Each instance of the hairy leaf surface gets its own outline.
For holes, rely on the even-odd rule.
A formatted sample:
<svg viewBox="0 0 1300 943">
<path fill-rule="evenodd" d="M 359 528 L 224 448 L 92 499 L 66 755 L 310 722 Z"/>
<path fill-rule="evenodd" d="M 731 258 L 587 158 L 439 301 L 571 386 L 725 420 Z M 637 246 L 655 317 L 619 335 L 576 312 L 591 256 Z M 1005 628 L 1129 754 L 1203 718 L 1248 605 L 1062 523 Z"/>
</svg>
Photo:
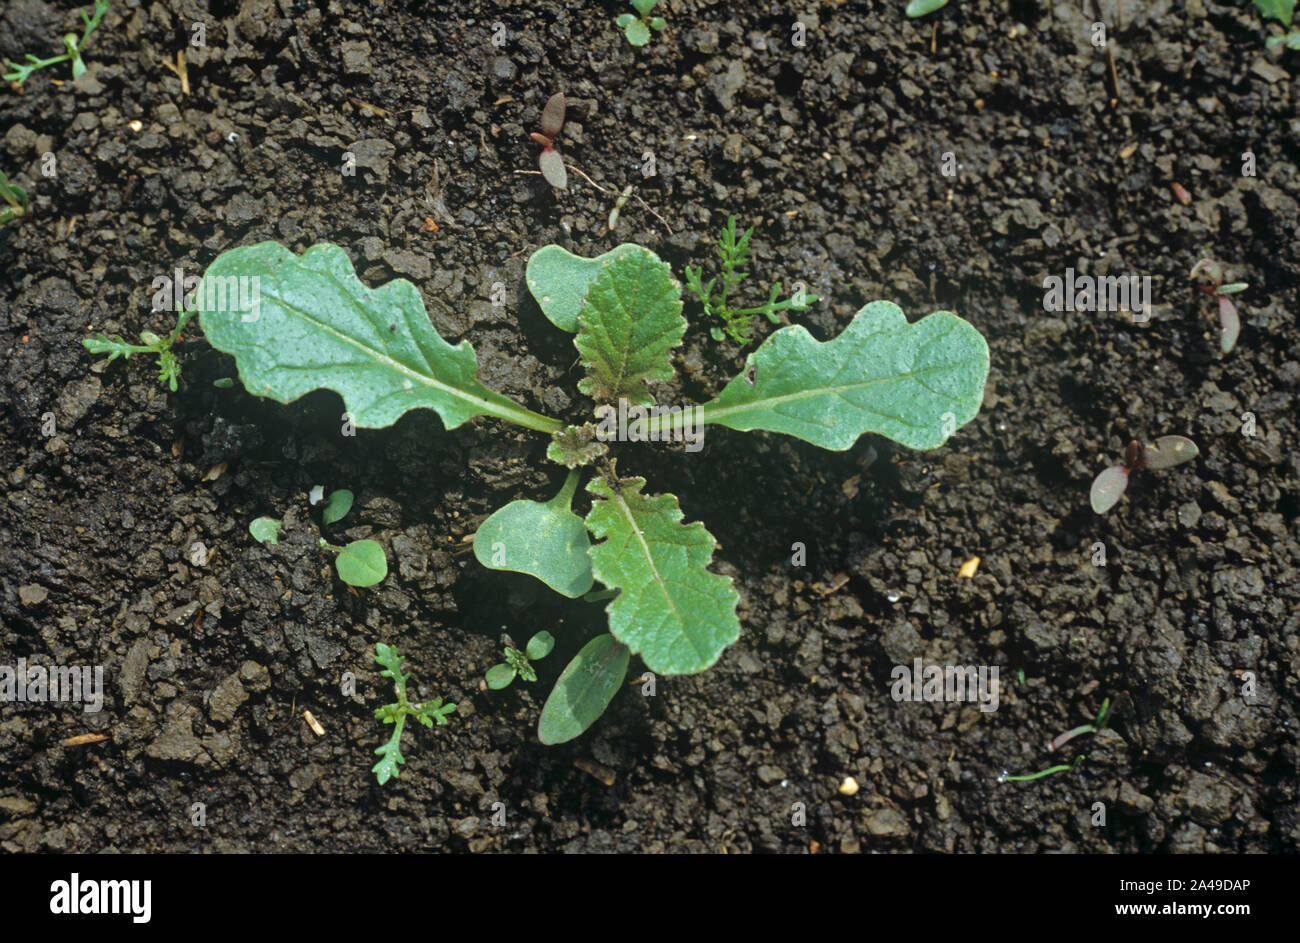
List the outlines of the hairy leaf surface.
<svg viewBox="0 0 1300 943">
<path fill-rule="evenodd" d="M 602 262 L 600 272 L 590 286 L 579 317 L 579 331 L 574 341 L 588 375 L 579 382 L 579 390 L 602 403 L 616 403 L 621 397 L 636 405 L 655 402 L 645 385 L 648 380 L 670 380 L 673 374 L 670 351 L 680 344 L 687 324 L 682 314 L 681 286 L 673 278 L 669 266 L 647 251 L 615 251 L 613 258 Z"/>
<path fill-rule="evenodd" d="M 271 241 L 223 252 L 209 267 L 198 289 L 200 322 L 211 345 L 234 356 L 242 382 L 251 393 L 288 403 L 320 387 L 339 392 L 355 426 L 376 428 L 391 425 L 408 410 L 422 407 L 436 410 L 449 430 L 480 414 L 492 415 L 543 431 L 552 432 L 563 424 L 526 410 L 478 382 L 475 352 L 466 340 L 453 348 L 434 331 L 415 285 L 400 278 L 373 290 L 360 283 L 343 248 L 320 243 L 299 256 Z"/>
<path fill-rule="evenodd" d="M 935 448 L 978 413 L 989 366 L 988 345 L 973 325 L 948 312 L 936 312 L 910 325 L 901 309 L 891 302 L 879 301 L 864 306 L 839 337 L 819 343 L 800 325 L 778 330 L 747 358 L 745 373 L 732 380 L 714 401 L 703 406 L 704 421 L 744 431 L 756 429 L 785 433 L 830 450 L 847 450 L 864 432 L 880 433 L 915 450 Z"/>
<path fill-rule="evenodd" d="M 735 610 L 739 598 L 731 579 L 708 571 L 716 542 L 700 522 L 684 526 L 677 500 L 673 495 L 643 495 L 644 478 L 621 479 L 615 488 L 600 476 L 588 484 L 588 491 L 596 497 L 585 524 L 600 541 L 589 550 L 595 578 L 620 593 L 608 606 L 609 627 L 612 635 L 641 657 L 652 671 L 662 674 L 688 674 L 702 671 L 716 662 L 724 649 L 739 637 L 739 623 Z"/>
</svg>

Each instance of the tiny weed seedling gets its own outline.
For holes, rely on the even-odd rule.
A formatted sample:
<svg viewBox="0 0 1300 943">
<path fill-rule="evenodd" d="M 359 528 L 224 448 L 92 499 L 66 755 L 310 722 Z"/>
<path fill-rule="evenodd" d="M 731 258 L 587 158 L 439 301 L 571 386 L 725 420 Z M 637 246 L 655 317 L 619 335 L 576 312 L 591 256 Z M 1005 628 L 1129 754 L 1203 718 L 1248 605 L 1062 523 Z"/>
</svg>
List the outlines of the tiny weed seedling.
<svg viewBox="0 0 1300 943">
<path fill-rule="evenodd" d="M 1294 50 L 1300 50 L 1300 30 L 1293 26 L 1293 20 L 1295 0 L 1254 0 L 1254 4 L 1261 14 L 1262 18 L 1276 20 L 1286 32 L 1281 35 L 1270 35 L 1265 42 L 1268 47 L 1285 42 L 1288 48 Z"/>
<path fill-rule="evenodd" d="M 1079 735 L 1100 733 L 1105 727 L 1110 715 L 1110 701 L 1107 697 L 1103 702 L 1095 720 L 1091 723 L 1078 726 L 1055 737 L 1048 745 L 1049 751 L 1054 752 Z M 1032 774 L 1013 776 L 1004 771 L 997 777 L 997 782 L 1009 782 L 1032 781 L 1060 772 L 1075 769 L 1085 760 L 1085 754 L 1080 753 L 1070 764 L 1058 764 Z"/>
<path fill-rule="evenodd" d="M 4 172 L 0 170 L 0 198 L 7 204 L 5 208 L 0 209 L 0 226 L 12 221 L 26 218 L 30 212 L 28 195 L 23 188 L 10 182 Z"/>
<path fill-rule="evenodd" d="M 1132 441 L 1127 448 L 1122 464 L 1106 468 L 1093 481 L 1090 493 L 1091 506 L 1096 513 L 1104 514 L 1116 504 L 1126 489 L 1131 473 L 1141 470 L 1159 470 L 1171 468 L 1191 460 L 1199 454 L 1199 450 L 1193 441 L 1185 437 L 1173 435 L 1159 437 L 1154 445 L 1142 446 L 1136 441 Z"/>
<path fill-rule="evenodd" d="M 731 308 L 729 302 L 731 293 L 749 274 L 742 269 L 748 260 L 750 239 L 754 230 L 752 226 L 737 238 L 735 217 L 730 217 L 717 242 L 721 269 L 719 290 L 716 300 L 713 293 L 718 277 L 712 278 L 706 283 L 702 283 L 703 267 L 685 266 L 686 286 L 697 296 L 704 308 L 706 315 L 723 320 L 723 327 L 714 326 L 709 330 L 715 340 L 720 341 L 727 337 L 743 346 L 753 340 L 753 320 L 756 315 L 764 314 L 772 324 L 780 323 L 778 312 L 788 309 L 803 310 L 818 300 L 817 296 L 806 293 L 800 285 L 791 298 L 777 302 L 781 289 L 780 283 L 772 285 L 767 304 L 751 308 Z"/>
<path fill-rule="evenodd" d="M 1250 286 L 1246 283 L 1238 282 L 1223 284 L 1224 270 L 1220 264 L 1209 259 L 1200 259 L 1191 270 L 1190 279 L 1198 282 L 1197 287 L 1203 292 L 1215 298 L 1217 302 L 1221 329 L 1221 349 L 1224 354 L 1230 353 L 1235 346 L 1240 330 L 1240 320 L 1236 307 L 1228 296 L 1244 291 Z"/>
<path fill-rule="evenodd" d="M 408 715 L 427 727 L 448 724 L 447 716 L 456 710 L 457 705 L 453 703 L 444 704 L 441 696 L 422 703 L 411 703 L 407 696 L 407 681 L 412 676 L 402 671 L 404 656 L 400 656 L 395 648 L 382 643 L 377 643 L 375 659 L 383 668 L 381 676 L 391 678 L 398 701 L 376 709 L 375 715 L 383 724 L 394 724 L 393 732 L 387 741 L 374 751 L 382 757 L 372 769 L 381 787 L 391 778 L 400 778 L 399 766 L 406 762 L 400 748 L 402 732 Z"/>
<path fill-rule="evenodd" d="M 906 15 L 910 18 L 916 18 L 921 17 L 938 10 L 946 6 L 949 0 L 910 0 L 906 8 Z"/>
<path fill-rule="evenodd" d="M 567 189 L 567 174 L 562 157 L 555 147 L 555 141 L 563 127 L 565 119 L 566 105 L 563 93 L 555 93 L 548 100 L 542 111 L 540 122 L 541 133 L 534 132 L 529 136 L 544 148 L 538 158 L 538 166 L 545 180 L 557 189 Z"/>
<path fill-rule="evenodd" d="M 159 373 L 158 380 L 160 384 L 166 383 L 172 392 L 177 392 L 181 371 L 180 363 L 173 350 L 173 346 L 179 341 L 181 332 L 195 312 L 190 310 L 179 313 L 174 331 L 164 338 L 148 331 L 141 332 L 142 345 L 134 345 L 124 342 L 120 336 L 107 337 L 102 332 L 95 337 L 84 338 L 82 342 L 86 349 L 95 354 L 109 353 L 109 363 L 119 356 L 128 359 L 134 354 L 155 354 L 158 358 Z"/>
<path fill-rule="evenodd" d="M 320 537 L 319 547 L 336 554 L 335 567 L 342 582 L 354 587 L 369 587 L 383 581 L 387 575 L 387 561 L 382 545 L 371 539 L 355 540 L 344 546 L 335 545 Z M 327 526 L 340 520 L 351 508 L 354 499 L 353 492 L 342 489 L 330 493 L 322 515 L 323 524 Z M 269 517 L 259 517 L 250 523 L 249 530 L 254 539 L 263 544 L 278 544 L 279 532 L 284 527 L 281 522 Z"/>
<path fill-rule="evenodd" d="M 846 450 L 867 432 L 881 433 L 910 448 L 935 449 L 979 412 L 989 367 L 987 342 L 973 326 L 949 312 L 935 312 L 911 324 L 898 306 L 881 300 L 864 306 L 837 337 L 820 343 L 800 325 L 778 329 L 748 356 L 744 370 L 701 406 L 659 408 L 648 385 L 673 379 L 672 353 L 686 334 L 680 287 L 667 264 L 646 248 L 625 243 L 592 260 L 551 245 L 535 251 L 526 268 L 526 282 L 543 313 L 556 327 L 572 334 L 585 376 L 578 384 L 602 422 L 573 424 L 532 411 L 482 384 L 469 340 L 451 346 L 434 330 L 417 287 L 400 278 L 373 290 L 360 282 L 344 249 L 328 244 L 308 248 L 301 256 L 272 241 L 228 250 L 212 262 L 203 279 L 260 278 L 259 319 L 251 324 L 227 306 L 203 307 L 211 294 L 200 284 L 200 322 L 211 346 L 233 356 L 247 391 L 286 403 L 322 387 L 339 393 L 355 427 L 388 427 L 413 408 L 433 409 L 448 430 L 483 415 L 550 435 L 546 458 L 569 469 L 558 495 L 547 501 L 513 500 L 480 523 L 473 551 L 485 568 L 529 574 L 565 597 L 603 603 L 609 631 L 589 641 L 562 672 L 542 711 L 537 736 L 548 745 L 574 738 L 590 727 L 622 686 L 633 654 L 658 676 L 706 671 L 739 636 L 738 593 L 731 578 L 711 571 L 716 542 L 701 522 L 687 524 L 674 494 L 646 494 L 644 478 L 621 476 L 608 452 L 620 433 L 609 430 L 611 413 L 630 406 L 649 414 L 627 440 L 694 442 L 705 425 L 788 434 L 828 450 Z M 577 488 L 595 465 L 584 491 L 585 516 L 572 510 Z"/>
<path fill-rule="evenodd" d="M 1092 510 L 1101 515 L 1113 508 L 1128 487 L 1128 476 L 1147 467 L 1152 471 L 1159 471 L 1189 462 L 1200 454 L 1195 442 L 1183 436 L 1162 436 L 1156 440 L 1156 445 L 1140 446 L 1136 440 L 1129 443 L 1122 464 L 1114 464 L 1092 480 L 1092 489 L 1088 497 L 1092 504 Z"/>
<path fill-rule="evenodd" d="M 630 0 L 630 4 L 637 12 L 636 14 L 624 13 L 616 19 L 617 26 L 622 29 L 629 44 L 640 47 L 647 44 L 651 37 L 651 31 L 660 32 L 666 29 L 667 23 L 661 16 L 649 16 L 659 0 Z"/>
<path fill-rule="evenodd" d="M 555 638 L 548 632 L 539 630 L 527 643 L 523 651 L 518 650 L 508 640 L 505 649 L 505 662 L 497 665 L 487 671 L 485 678 L 487 686 L 494 690 L 500 690 L 509 686 L 517 676 L 530 683 L 537 681 L 537 676 L 530 662 L 541 660 L 551 653 L 555 644 Z"/>
<path fill-rule="evenodd" d="M 67 52 L 47 59 L 42 59 L 30 53 L 26 54 L 27 64 L 16 63 L 11 60 L 7 63 L 11 71 L 3 75 L 3 79 L 22 85 L 33 72 L 39 69 L 67 61 L 71 62 L 72 77 L 74 81 L 88 70 L 80 56 L 87 42 L 99 25 L 104 15 L 111 7 L 111 0 L 96 0 L 92 13 L 88 14 L 83 8 L 80 12 L 85 28 L 79 40 L 75 33 L 64 34 L 63 41 Z"/>
</svg>

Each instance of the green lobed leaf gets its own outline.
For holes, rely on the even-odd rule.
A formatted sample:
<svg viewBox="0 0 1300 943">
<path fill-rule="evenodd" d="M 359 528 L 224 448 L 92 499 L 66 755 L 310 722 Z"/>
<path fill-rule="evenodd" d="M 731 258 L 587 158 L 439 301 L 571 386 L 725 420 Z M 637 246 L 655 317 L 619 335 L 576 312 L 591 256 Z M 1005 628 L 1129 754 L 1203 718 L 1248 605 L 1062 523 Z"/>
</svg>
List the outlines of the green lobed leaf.
<svg viewBox="0 0 1300 943">
<path fill-rule="evenodd" d="M 579 317 L 579 330 L 574 342 L 588 375 L 579 382 L 579 390 L 602 403 L 616 403 L 621 397 L 633 404 L 647 404 L 655 402 L 645 385 L 648 380 L 670 380 L 673 374 L 670 351 L 680 344 L 687 324 L 682 312 L 681 287 L 672 276 L 669 266 L 647 251 L 615 250 L 614 258 L 600 262 L 602 269 L 590 286 Z"/>
<path fill-rule="evenodd" d="M 573 739 L 581 734 L 602 715 L 625 678 L 630 658 L 629 650 L 608 634 L 601 634 L 586 644 L 564 670 L 557 681 L 542 710 L 538 726 L 538 738 L 544 745 L 554 745 Z"/>
<path fill-rule="evenodd" d="M 327 499 L 327 503 L 322 513 L 322 520 L 325 525 L 329 525 L 340 520 L 348 514 L 354 502 L 355 496 L 349 489 L 338 489 L 330 493 Z"/>
<path fill-rule="evenodd" d="M 630 4 L 643 16 L 648 15 L 654 8 L 659 0 L 629 0 Z"/>
<path fill-rule="evenodd" d="M 662 675 L 701 672 L 716 662 L 724 649 L 739 637 L 739 622 L 735 612 L 738 596 L 731 579 L 708 571 L 716 541 L 700 522 L 684 525 L 676 497 L 669 495 L 647 496 L 640 492 L 646 481 L 637 477 L 619 481 L 616 488 L 599 476 L 587 486 L 596 499 L 586 519 L 587 527 L 600 542 L 593 545 L 590 552 L 594 577 L 612 589 L 622 590 L 607 608 L 611 633 L 634 653 L 639 654 L 651 670 Z"/>
<path fill-rule="evenodd" d="M 387 575 L 387 562 L 383 548 L 378 542 L 368 539 L 352 541 L 340 551 L 335 561 L 338 574 L 344 582 L 357 587 L 368 587 L 381 582 Z"/>
<path fill-rule="evenodd" d="M 280 521 L 269 517 L 260 517 L 253 520 L 249 526 L 250 533 L 259 543 L 274 545 L 278 544 L 278 535 L 283 526 Z"/>
<path fill-rule="evenodd" d="M 569 509 L 580 476 L 577 471 L 572 471 L 557 496 L 547 503 L 522 500 L 513 501 L 495 512 L 479 526 L 474 539 L 474 552 L 479 561 L 488 568 L 526 573 L 540 580 L 557 592 L 570 598 L 577 598 L 592 588 L 593 580 L 589 554 L 590 541 L 583 520 Z"/>
<path fill-rule="evenodd" d="M 593 463 L 596 459 L 608 452 L 608 445 L 596 438 L 597 426 L 590 422 L 580 426 L 569 426 L 562 430 L 553 433 L 551 442 L 548 446 L 546 454 L 549 460 L 573 469 Z"/>
<path fill-rule="evenodd" d="M 590 286 L 602 270 L 603 265 L 623 253 L 644 253 L 658 261 L 658 257 L 651 251 L 635 244 L 624 243 L 597 257 L 589 259 L 576 255 L 555 244 L 547 245 L 534 252 L 527 263 L 525 277 L 528 288 L 546 316 L 556 327 L 575 334 L 579 327 L 578 319 Z"/>
<path fill-rule="evenodd" d="M 374 428 L 388 426 L 413 408 L 434 408 L 449 430 L 478 415 L 489 414 L 548 433 L 563 425 L 527 410 L 479 383 L 475 354 L 467 340 L 453 348 L 432 327 L 417 288 L 402 278 L 372 290 L 361 284 L 344 249 L 321 243 L 298 255 L 271 241 L 223 252 L 207 269 L 197 293 L 201 325 L 212 347 L 234 355 L 241 380 L 250 393 L 288 403 L 316 389 L 329 388 L 340 394 L 355 426 Z"/>
<path fill-rule="evenodd" d="M 818 343 L 801 325 L 782 328 L 771 335 L 746 359 L 746 372 L 732 380 L 714 401 L 703 406 L 704 421 L 744 431 L 759 429 L 789 434 L 830 450 L 846 450 L 865 432 L 880 433 L 910 448 L 927 449 L 941 446 L 951 433 L 977 415 L 989 367 L 988 344 L 973 326 L 949 312 L 935 312 L 910 325 L 901 309 L 891 302 L 877 301 L 864 306 L 838 338 Z"/>
</svg>

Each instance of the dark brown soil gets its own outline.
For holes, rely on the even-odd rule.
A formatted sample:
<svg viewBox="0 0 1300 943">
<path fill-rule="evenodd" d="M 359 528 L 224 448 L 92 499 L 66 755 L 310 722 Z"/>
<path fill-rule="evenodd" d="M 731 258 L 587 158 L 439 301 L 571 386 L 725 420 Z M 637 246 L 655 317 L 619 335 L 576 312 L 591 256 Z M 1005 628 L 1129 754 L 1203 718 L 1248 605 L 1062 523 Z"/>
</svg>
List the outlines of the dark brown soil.
<svg viewBox="0 0 1300 943">
<path fill-rule="evenodd" d="M 34 219 L 0 231 L 0 660 L 105 666 L 104 710 L 26 703 L 0 704 L 0 846 L 10 851 L 209 850 L 1272 852 L 1296 850 L 1300 563 L 1296 387 L 1300 385 L 1297 54 L 1268 49 L 1254 9 L 1195 1 L 1113 6 L 957 3 L 925 20 L 907 21 L 902 3 L 665 3 L 669 30 L 634 50 L 612 24 L 623 4 L 121 0 L 91 42 L 82 80 L 57 66 L 0 95 L 0 166 L 33 194 Z M 90 332 L 165 331 L 168 315 L 151 313 L 154 277 L 200 273 L 220 251 L 261 240 L 342 244 L 368 284 L 411 278 L 444 338 L 473 342 L 486 383 L 534 408 L 576 420 L 585 413 L 570 339 L 549 325 L 522 286 L 528 253 L 552 241 L 588 255 L 635 240 L 680 267 L 709 259 L 708 241 L 730 213 L 756 228 L 750 294 L 799 279 L 824 300 L 796 319 L 829 338 L 868 300 L 892 298 L 913 316 L 953 309 L 988 336 L 993 362 L 985 410 L 941 450 L 916 454 L 869 436 L 842 454 L 780 436 L 713 430 L 697 456 L 666 446 L 622 446 L 619 468 L 671 493 L 720 540 L 717 569 L 738 579 L 744 633 L 714 670 L 660 681 L 653 699 L 629 687 L 588 735 L 555 749 L 537 744 L 536 715 L 558 671 L 603 622 L 600 609 L 478 565 L 463 538 L 508 499 L 549 497 L 562 478 L 537 435 L 481 419 L 448 433 L 432 413 L 409 414 L 393 428 L 340 436 L 340 399 L 322 391 L 286 407 L 213 385 L 233 364 L 187 330 L 181 391 L 170 395 L 141 358 L 104 365 L 79 345 Z M 376 640 L 405 652 L 419 692 L 459 703 L 450 726 L 407 731 L 403 776 L 380 789 L 369 770 L 382 735 L 372 710 L 391 698 L 371 659 Z M 305 495 L 314 484 L 354 489 L 359 507 L 332 534 L 375 537 L 387 547 L 393 572 L 377 589 L 353 592 L 335 577 Z M 1144 326 L 1125 313 L 1045 312 L 1042 279 L 1066 271 L 1153 276 L 1155 312 Z M 893 701 L 889 673 L 913 661 L 1000 666 L 1001 708 Z M 1130 441 L 1177 433 L 1197 440 L 1195 463 L 1138 477 L 1117 509 L 1100 518 L 1088 508 L 1088 484 Z M 0 15 L 0 57 L 55 52 L 75 5 L 13 0 Z M 673 398 L 710 396 L 741 364 L 688 304 L 691 325 Z M 606 192 L 577 176 L 559 200 L 534 171 L 539 108 L 558 89 L 570 99 L 560 150 Z M 536 684 L 481 691 L 505 630 L 518 642 L 545 627 L 560 640 Z M 1246 283 L 1238 349 L 1220 354 L 1212 303 L 1186 277 L 1204 255 Z M 1060 762 L 1046 742 L 1094 715 L 1106 696 L 1120 704 L 1110 728 L 1060 751 L 1083 765 L 1033 782 L 998 782 Z M 616 234 L 603 228 L 617 192 L 630 182 L 667 225 L 632 201 Z M 1112 106 L 1105 54 L 1089 42 L 1096 19 L 1107 21 L 1121 94 Z M 278 547 L 255 544 L 247 524 L 263 514 L 287 519 Z M 161 62 L 185 47 L 191 94 Z M 206 22 L 207 48 L 186 47 L 197 20 Z M 807 545 L 807 567 L 789 566 L 794 542 Z M 1243 671 L 1255 674 L 1258 697 L 1242 698 Z M 612 787 L 575 764 L 613 769 Z M 509 287 L 504 309 L 489 302 L 496 281 Z M 1257 155 L 1258 176 L 1241 175 L 1245 150 Z M 955 179 L 940 173 L 946 151 L 961 164 Z M 356 176 L 341 175 L 344 151 L 358 155 Z M 85 732 L 107 741 L 63 746 Z M 640 175 L 649 149 L 659 175 Z"/>
</svg>

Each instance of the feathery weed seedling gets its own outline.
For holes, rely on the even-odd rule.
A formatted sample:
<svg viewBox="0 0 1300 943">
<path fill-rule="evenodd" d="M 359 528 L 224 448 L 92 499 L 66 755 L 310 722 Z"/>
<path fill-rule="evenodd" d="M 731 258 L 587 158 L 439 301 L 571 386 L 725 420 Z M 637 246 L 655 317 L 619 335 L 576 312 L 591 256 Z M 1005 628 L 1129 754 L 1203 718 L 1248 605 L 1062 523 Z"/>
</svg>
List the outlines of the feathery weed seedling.
<svg viewBox="0 0 1300 943">
<path fill-rule="evenodd" d="M 719 277 L 712 278 L 706 283 L 702 283 L 703 267 L 685 266 L 686 286 L 698 297 L 707 315 L 723 320 L 723 327 L 710 327 L 711 336 L 719 342 L 727 337 L 744 346 L 753 340 L 753 320 L 756 315 L 764 314 L 772 324 L 781 323 L 777 313 L 784 310 L 804 310 L 819 298 L 808 293 L 800 286 L 791 298 L 777 302 L 782 287 L 777 283 L 772 286 L 767 304 L 758 307 L 746 308 L 732 308 L 729 304 L 730 293 L 750 274 L 742 270 L 748 260 L 750 239 L 754 230 L 752 226 L 737 238 L 735 216 L 730 216 L 717 242 L 721 271 L 718 297 L 714 299 L 713 291 Z"/>
<path fill-rule="evenodd" d="M 400 748 L 402 732 L 408 716 L 414 716 L 419 723 L 430 728 L 435 724 L 448 725 L 447 716 L 456 710 L 457 705 L 453 703 L 444 704 L 441 696 L 422 703 L 411 703 L 407 696 L 407 682 L 411 675 L 402 671 L 404 656 L 400 656 L 395 648 L 382 643 L 377 643 L 375 659 L 383 668 L 381 676 L 391 678 L 398 701 L 376 709 L 375 715 L 382 723 L 395 725 L 389 740 L 373 751 L 382 757 L 372 769 L 381 787 L 391 778 L 400 778 L 399 766 L 406 762 Z"/>
<path fill-rule="evenodd" d="M 555 93 L 548 100 L 543 109 L 540 120 L 541 133 L 533 132 L 529 136 L 544 148 L 538 158 L 538 166 L 544 178 L 556 189 L 567 189 L 567 174 L 562 157 L 555 147 L 554 141 L 562 129 L 565 121 L 566 103 L 563 93 Z"/>
<path fill-rule="evenodd" d="M 74 81 L 88 70 L 80 56 L 87 42 L 99 25 L 104 15 L 111 8 L 111 0 L 96 0 L 92 14 L 88 14 L 84 9 L 79 12 L 86 27 L 80 39 L 73 33 L 64 34 L 63 40 L 66 50 L 64 54 L 46 59 L 41 59 L 30 53 L 26 54 L 27 64 L 14 63 L 11 59 L 6 63 L 13 70 L 3 75 L 3 79 L 22 85 L 35 70 L 67 61 L 71 61 L 72 77 Z"/>
<path fill-rule="evenodd" d="M 510 685 L 517 676 L 530 683 L 537 681 L 537 676 L 530 662 L 540 660 L 550 654 L 555 644 L 555 639 L 550 633 L 543 630 L 531 637 L 522 651 L 518 649 L 508 640 L 504 652 L 505 662 L 497 665 L 485 672 L 486 685 L 493 690 L 501 690 Z"/>
<path fill-rule="evenodd" d="M 662 32 L 666 27 L 666 21 L 660 16 L 651 17 L 650 14 L 657 4 L 657 0 L 630 0 L 630 5 L 637 10 L 637 14 L 625 13 L 616 18 L 616 25 L 622 29 L 629 44 L 637 47 L 646 45 L 651 37 L 651 30 Z"/>
<path fill-rule="evenodd" d="M 143 345 L 134 345 L 124 342 L 120 336 L 107 337 L 102 332 L 95 337 L 83 339 L 82 344 L 93 354 L 109 353 L 109 362 L 120 356 L 127 360 L 134 354 L 153 354 L 158 356 L 159 375 L 158 382 L 167 384 L 172 392 L 176 392 L 182 371 L 180 363 L 172 348 L 178 341 L 185 325 L 196 312 L 192 309 L 180 311 L 174 331 L 164 338 L 145 330 L 139 335 Z"/>
<path fill-rule="evenodd" d="M 228 304 L 204 308 L 211 294 L 200 284 L 200 321 L 212 347 L 235 356 L 239 377 L 251 393 L 288 403 L 320 387 L 339 392 L 355 427 L 388 427 L 413 408 L 432 408 L 450 430 L 482 414 L 551 435 L 546 457 L 570 470 L 558 494 L 548 502 L 514 500 L 479 524 L 473 550 L 485 567 L 529 574 L 568 598 L 586 597 L 596 581 L 615 595 L 603 601 L 610 631 L 588 642 L 561 674 L 542 711 L 537 734 L 544 744 L 558 743 L 579 735 L 599 716 L 622 685 L 633 653 L 659 676 L 705 671 L 739 638 L 738 594 L 731 578 L 711 571 L 716 542 L 701 523 L 685 524 L 676 496 L 645 494 L 643 478 L 621 476 L 607 455 L 614 440 L 699 442 L 705 425 L 785 433 L 830 450 L 848 450 L 864 432 L 882 433 L 910 448 L 935 449 L 978 413 L 989 366 L 987 343 L 974 327 L 949 312 L 937 312 L 910 324 L 899 306 L 883 301 L 865 305 L 837 337 L 820 343 L 801 326 L 780 328 L 749 355 L 743 371 L 702 406 L 659 408 L 648 385 L 673 379 L 672 352 L 686 332 L 680 288 L 667 264 L 643 246 L 621 245 L 596 259 L 582 259 L 555 245 L 540 248 L 527 263 L 527 284 L 548 320 L 573 336 L 584 372 L 577 389 L 591 398 L 601 423 L 572 424 L 534 412 L 483 385 L 469 340 L 453 347 L 436 333 L 416 287 L 402 278 L 372 290 L 359 281 L 345 250 L 333 245 L 315 245 L 300 256 L 271 241 L 223 252 L 208 269 L 203 279 L 259 278 L 258 319 L 252 324 Z M 648 413 L 627 435 L 608 429 L 610 413 L 631 407 Z M 582 517 L 571 508 L 586 467 L 599 463 L 584 492 L 591 509 Z"/>
<path fill-rule="evenodd" d="M 1281 35 L 1271 35 L 1266 40 L 1266 45 L 1271 47 L 1279 43 L 1285 42 L 1288 48 L 1294 50 L 1300 50 L 1300 30 L 1293 26 L 1294 9 L 1296 0 L 1254 0 L 1254 4 L 1260 12 L 1263 19 L 1273 19 L 1279 22 L 1286 32 Z"/>
<path fill-rule="evenodd" d="M 1220 264 L 1209 259 L 1203 258 L 1197 262 L 1191 271 L 1190 278 L 1195 282 L 1201 275 L 1205 280 L 1197 285 L 1199 290 L 1217 299 L 1221 333 L 1221 349 L 1224 354 L 1230 353 L 1235 346 L 1240 332 L 1240 320 L 1236 307 L 1227 296 L 1244 291 L 1249 287 L 1248 283 L 1236 282 L 1223 285 L 1224 269 Z"/>
<path fill-rule="evenodd" d="M 1096 513 L 1103 514 L 1113 507 L 1124 493 L 1132 473 L 1143 469 L 1161 470 L 1173 467 L 1191 460 L 1199 454 L 1199 450 L 1193 441 L 1184 436 L 1160 436 L 1154 445 L 1142 446 L 1135 440 L 1129 443 L 1122 464 L 1106 468 L 1095 478 L 1090 491 L 1090 503 Z"/>
<path fill-rule="evenodd" d="M 26 191 L 21 187 L 10 182 L 4 172 L 0 170 L 0 198 L 7 204 L 7 208 L 0 209 L 0 225 L 27 217 L 30 212 L 29 200 Z"/>
</svg>

